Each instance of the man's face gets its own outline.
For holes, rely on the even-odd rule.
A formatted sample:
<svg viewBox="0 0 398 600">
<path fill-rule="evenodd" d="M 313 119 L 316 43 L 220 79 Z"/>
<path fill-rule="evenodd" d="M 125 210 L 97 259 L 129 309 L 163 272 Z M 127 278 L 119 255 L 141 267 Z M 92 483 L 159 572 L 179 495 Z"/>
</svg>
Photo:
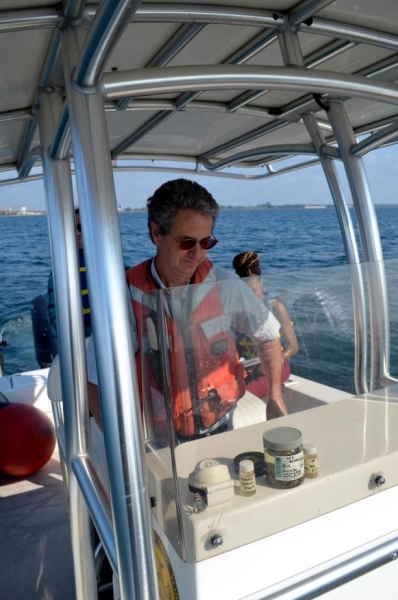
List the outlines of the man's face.
<svg viewBox="0 0 398 600">
<path fill-rule="evenodd" d="M 83 237 L 81 231 L 79 231 L 78 226 L 81 227 L 80 224 L 81 223 L 80 219 L 80 215 L 79 213 L 75 213 L 75 229 L 77 245 L 79 250 L 83 250 Z"/>
<path fill-rule="evenodd" d="M 211 236 L 213 227 L 213 218 L 204 216 L 192 209 L 181 209 L 177 214 L 169 233 L 165 235 L 160 235 L 158 225 L 152 221 L 151 226 L 151 230 L 154 242 L 157 247 L 156 267 L 159 275 L 162 281 L 166 287 L 184 285 L 188 282 L 207 253 L 198 243 L 188 250 L 182 250 L 176 240 L 180 242 L 188 239 L 197 241 L 209 238 Z"/>
</svg>

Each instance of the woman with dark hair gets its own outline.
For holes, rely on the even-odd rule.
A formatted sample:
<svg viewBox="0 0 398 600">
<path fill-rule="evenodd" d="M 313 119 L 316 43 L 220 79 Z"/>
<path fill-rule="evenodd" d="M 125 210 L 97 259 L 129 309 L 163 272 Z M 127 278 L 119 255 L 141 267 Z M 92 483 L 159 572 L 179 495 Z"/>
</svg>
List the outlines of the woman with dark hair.
<svg viewBox="0 0 398 600">
<path fill-rule="evenodd" d="M 239 254 L 234 257 L 232 265 L 239 277 L 244 278 L 246 282 L 274 315 L 281 325 L 280 332 L 282 352 L 282 383 L 288 380 L 290 373 L 290 365 L 289 361 L 298 351 L 298 344 L 293 325 L 291 321 L 288 309 L 282 299 L 274 294 L 266 291 L 263 284 L 259 255 L 251 250 Z M 246 368 L 247 374 L 245 379 L 246 389 L 260 397 L 268 395 L 269 386 L 267 378 L 262 372 L 260 363 Z M 255 346 L 248 337 L 237 333 L 237 344 L 239 355 L 247 361 L 257 357 Z"/>
</svg>

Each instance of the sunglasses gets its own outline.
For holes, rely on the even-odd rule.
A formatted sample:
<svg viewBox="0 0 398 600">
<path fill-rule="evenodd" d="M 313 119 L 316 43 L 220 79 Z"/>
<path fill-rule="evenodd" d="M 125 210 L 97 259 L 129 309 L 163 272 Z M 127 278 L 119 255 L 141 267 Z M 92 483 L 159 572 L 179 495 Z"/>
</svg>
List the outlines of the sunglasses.
<svg viewBox="0 0 398 600">
<path fill-rule="evenodd" d="M 79 233 L 80 232 L 82 231 L 81 227 L 81 223 L 77 223 L 76 225 L 76 229 Z"/>
<path fill-rule="evenodd" d="M 189 250 L 193 248 L 198 242 L 203 250 L 208 250 L 214 247 L 218 242 L 218 241 L 214 236 L 212 237 L 205 238 L 201 240 L 187 239 L 180 241 L 175 238 L 172 234 L 168 232 L 168 234 L 179 246 L 181 250 Z"/>
</svg>

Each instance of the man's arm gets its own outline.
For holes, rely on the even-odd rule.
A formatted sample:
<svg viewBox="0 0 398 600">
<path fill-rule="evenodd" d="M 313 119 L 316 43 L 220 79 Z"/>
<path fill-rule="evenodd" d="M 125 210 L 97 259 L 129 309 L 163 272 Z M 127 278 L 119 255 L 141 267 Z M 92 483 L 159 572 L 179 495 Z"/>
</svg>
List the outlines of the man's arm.
<svg viewBox="0 0 398 600">
<path fill-rule="evenodd" d="M 281 379 L 282 369 L 282 357 L 280 341 L 277 337 L 276 339 L 270 341 L 262 342 L 257 345 L 257 352 L 261 362 L 264 372 L 268 379 L 269 383 L 269 397 L 267 405 L 267 419 L 275 418 L 286 415 L 287 411 L 282 394 L 282 383 Z"/>
<path fill-rule="evenodd" d="M 88 404 L 89 405 L 90 415 L 94 417 L 97 424 L 101 430 L 103 430 L 102 417 L 99 395 L 98 380 L 98 376 L 95 357 L 94 340 L 92 335 L 88 342 L 86 350 L 87 362 L 87 382 Z M 135 352 L 138 352 L 137 328 L 136 319 L 133 310 L 128 287 L 126 287 L 126 292 L 128 295 L 128 303 L 130 310 L 132 332 Z"/>
</svg>

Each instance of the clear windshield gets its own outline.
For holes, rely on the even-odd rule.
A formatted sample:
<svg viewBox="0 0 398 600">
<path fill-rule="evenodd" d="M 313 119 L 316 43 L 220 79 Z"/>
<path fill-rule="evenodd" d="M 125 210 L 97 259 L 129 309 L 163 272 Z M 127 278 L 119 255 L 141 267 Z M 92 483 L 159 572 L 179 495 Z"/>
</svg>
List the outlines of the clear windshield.
<svg viewBox="0 0 398 600">
<path fill-rule="evenodd" d="M 281 530 L 362 498 L 371 492 L 367 485 L 355 490 L 348 486 L 345 495 L 337 491 L 348 470 L 358 467 L 372 469 L 367 463 L 386 453 L 392 441 L 388 434 L 395 412 L 388 413 L 386 405 L 394 400 L 387 394 L 363 394 L 356 398 L 357 370 L 363 368 L 366 382 L 371 376 L 371 363 L 377 356 L 371 346 L 377 344 L 375 332 L 385 329 L 387 350 L 391 339 L 392 365 L 396 366 L 397 304 L 394 294 L 398 277 L 398 260 L 384 263 L 389 283 L 389 310 L 375 311 L 375 299 L 370 278 L 380 271 L 380 265 L 349 266 L 289 273 L 264 275 L 262 279 L 230 279 L 147 293 L 143 295 L 140 334 L 143 402 L 151 496 L 156 497 L 155 515 L 179 554 L 189 562 L 207 558 L 200 537 L 215 518 L 223 517 L 233 530 L 237 511 L 249 511 L 254 523 L 247 538 L 230 533 L 228 549 Z M 315 444 L 319 453 L 320 471 L 315 503 L 309 502 L 309 480 L 287 495 L 285 490 L 275 490 L 265 476 L 261 464 L 264 456 L 263 433 L 273 427 L 294 427 L 302 432 L 303 442 Z M 261 349 L 270 344 L 279 331 L 278 349 L 282 382 L 282 394 L 288 415 L 270 420 L 267 414 L 272 376 Z M 257 463 L 257 495 L 250 505 L 239 493 L 237 468 L 240 458 L 247 453 Z M 261 511 L 276 509 L 275 497 L 286 517 L 255 525 Z M 369 419 L 375 419 L 384 425 L 372 430 Z M 305 510 L 293 510 L 295 503 L 304 504 Z M 389 322 L 380 324 L 384 312 Z M 357 320 L 365 320 L 358 329 Z M 372 447 L 372 435 L 378 438 Z"/>
</svg>

